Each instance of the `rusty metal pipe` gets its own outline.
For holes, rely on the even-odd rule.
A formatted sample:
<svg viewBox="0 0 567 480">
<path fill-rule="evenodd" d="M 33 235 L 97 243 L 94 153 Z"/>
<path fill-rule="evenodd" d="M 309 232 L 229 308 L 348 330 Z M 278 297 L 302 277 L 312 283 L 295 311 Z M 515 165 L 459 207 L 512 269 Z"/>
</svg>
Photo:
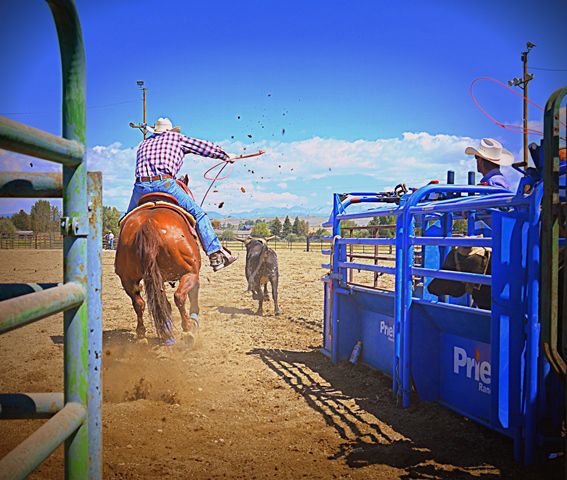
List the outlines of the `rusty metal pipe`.
<svg viewBox="0 0 567 480">
<path fill-rule="evenodd" d="M 66 404 L 62 410 L 49 420 L 13 450 L 0 460 L 0 480 L 17 480 L 26 478 L 34 469 L 68 438 L 82 425 L 86 417 L 86 408 L 77 402 L 71 402 Z"/>
<path fill-rule="evenodd" d="M 85 292 L 82 286 L 77 283 L 70 282 L 63 285 L 32 293 L 0 302 L 0 334 L 4 333 L 49 316 L 74 307 L 80 306 L 86 298 Z"/>
<path fill-rule="evenodd" d="M 12 120 L 0 115 L 0 148 L 52 161 L 68 166 L 76 166 L 81 164 L 85 150 L 84 146 L 76 140 L 69 140 L 43 131 Z"/>
<path fill-rule="evenodd" d="M 14 394 L 0 394 L 0 419 L 41 419 L 50 418 L 64 408 L 64 398 L 63 393 L 16 393 Z"/>
<path fill-rule="evenodd" d="M 63 195 L 62 176 L 61 172 L 0 172 L 0 197 L 21 198 L 61 198 Z"/>
</svg>

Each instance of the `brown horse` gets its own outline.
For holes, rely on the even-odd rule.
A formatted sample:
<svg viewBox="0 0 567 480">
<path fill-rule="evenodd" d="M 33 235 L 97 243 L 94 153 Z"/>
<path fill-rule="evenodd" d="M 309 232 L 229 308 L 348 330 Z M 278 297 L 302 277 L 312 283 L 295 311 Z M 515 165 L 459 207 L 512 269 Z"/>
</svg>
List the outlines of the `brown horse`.
<svg viewBox="0 0 567 480">
<path fill-rule="evenodd" d="M 187 332 L 186 340 L 190 344 L 194 343 L 199 325 L 199 311 L 198 298 L 201 261 L 199 248 L 194 230 L 182 213 L 159 202 L 135 210 L 123 220 L 115 259 L 115 271 L 120 278 L 123 287 L 130 298 L 137 316 L 137 337 L 144 340 L 146 331 L 143 321 L 145 302 L 141 295 L 141 280 L 143 280 L 149 309 L 154 321 L 156 332 L 164 344 L 171 345 L 176 342 L 173 332 L 172 310 L 164 289 L 164 282 L 180 282 L 174 295 L 175 303 L 181 315 L 183 332 Z M 188 315 L 185 305 L 188 295 L 190 302 L 190 315 Z"/>
</svg>

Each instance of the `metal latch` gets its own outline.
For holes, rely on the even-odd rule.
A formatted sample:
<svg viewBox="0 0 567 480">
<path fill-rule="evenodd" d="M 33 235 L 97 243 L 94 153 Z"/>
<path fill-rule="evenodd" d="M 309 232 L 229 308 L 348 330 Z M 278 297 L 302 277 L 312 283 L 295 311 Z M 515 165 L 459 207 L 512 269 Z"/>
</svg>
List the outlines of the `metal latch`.
<svg viewBox="0 0 567 480">
<path fill-rule="evenodd" d="M 89 228 L 88 223 L 84 218 L 80 217 L 61 217 L 60 225 L 61 227 L 61 234 L 65 236 L 73 236 L 77 237 L 84 236 L 88 236 L 89 232 Z"/>
</svg>

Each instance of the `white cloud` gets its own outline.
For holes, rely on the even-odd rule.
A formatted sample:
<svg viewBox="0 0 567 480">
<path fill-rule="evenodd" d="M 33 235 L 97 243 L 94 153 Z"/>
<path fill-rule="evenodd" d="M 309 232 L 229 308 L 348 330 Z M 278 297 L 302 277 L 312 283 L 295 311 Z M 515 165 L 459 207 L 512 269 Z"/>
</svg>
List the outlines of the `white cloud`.
<svg viewBox="0 0 567 480">
<path fill-rule="evenodd" d="M 271 206 L 291 207 L 296 206 L 319 207 L 330 204 L 329 191 L 353 191 L 359 184 L 370 185 L 376 192 L 401 182 L 418 187 L 433 179 L 445 180 L 447 169 L 456 170 L 457 182 L 466 183 L 466 171 L 476 168 L 472 158 L 464 154 L 465 146 L 478 144 L 479 139 L 423 132 L 406 132 L 400 137 L 382 139 L 349 141 L 316 137 L 300 141 L 284 143 L 273 141 L 256 142 L 252 146 L 236 142 L 220 142 L 224 149 L 233 154 L 249 153 L 258 149 L 266 150 L 266 155 L 237 161 L 227 180 L 218 181 L 207 197 L 205 208 L 214 209 L 220 202 L 224 202 L 222 214 Z M 117 142 L 107 146 L 96 146 L 89 151 L 89 169 L 103 171 L 104 203 L 117 206 L 121 210 L 126 208 L 134 181 L 135 161 L 135 148 L 124 147 Z M 199 202 L 210 183 L 201 175 L 217 161 L 191 155 L 186 158 L 181 172 L 189 174 L 191 188 Z"/>
</svg>

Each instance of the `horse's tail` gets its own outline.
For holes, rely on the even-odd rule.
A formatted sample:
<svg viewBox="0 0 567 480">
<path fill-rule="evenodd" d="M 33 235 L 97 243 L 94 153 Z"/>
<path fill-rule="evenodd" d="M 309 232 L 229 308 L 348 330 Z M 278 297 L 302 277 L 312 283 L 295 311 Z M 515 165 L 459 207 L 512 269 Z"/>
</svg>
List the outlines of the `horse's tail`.
<svg viewBox="0 0 567 480">
<path fill-rule="evenodd" d="M 155 325 L 157 335 L 162 339 L 168 339 L 173 337 L 173 324 L 171 318 L 171 314 L 172 310 L 164 289 L 163 280 L 157 261 L 160 244 L 160 238 L 158 230 L 150 218 L 142 224 L 140 229 L 136 235 L 136 241 L 137 249 L 143 272 L 143 278 L 146 294 L 148 306 Z"/>
</svg>

